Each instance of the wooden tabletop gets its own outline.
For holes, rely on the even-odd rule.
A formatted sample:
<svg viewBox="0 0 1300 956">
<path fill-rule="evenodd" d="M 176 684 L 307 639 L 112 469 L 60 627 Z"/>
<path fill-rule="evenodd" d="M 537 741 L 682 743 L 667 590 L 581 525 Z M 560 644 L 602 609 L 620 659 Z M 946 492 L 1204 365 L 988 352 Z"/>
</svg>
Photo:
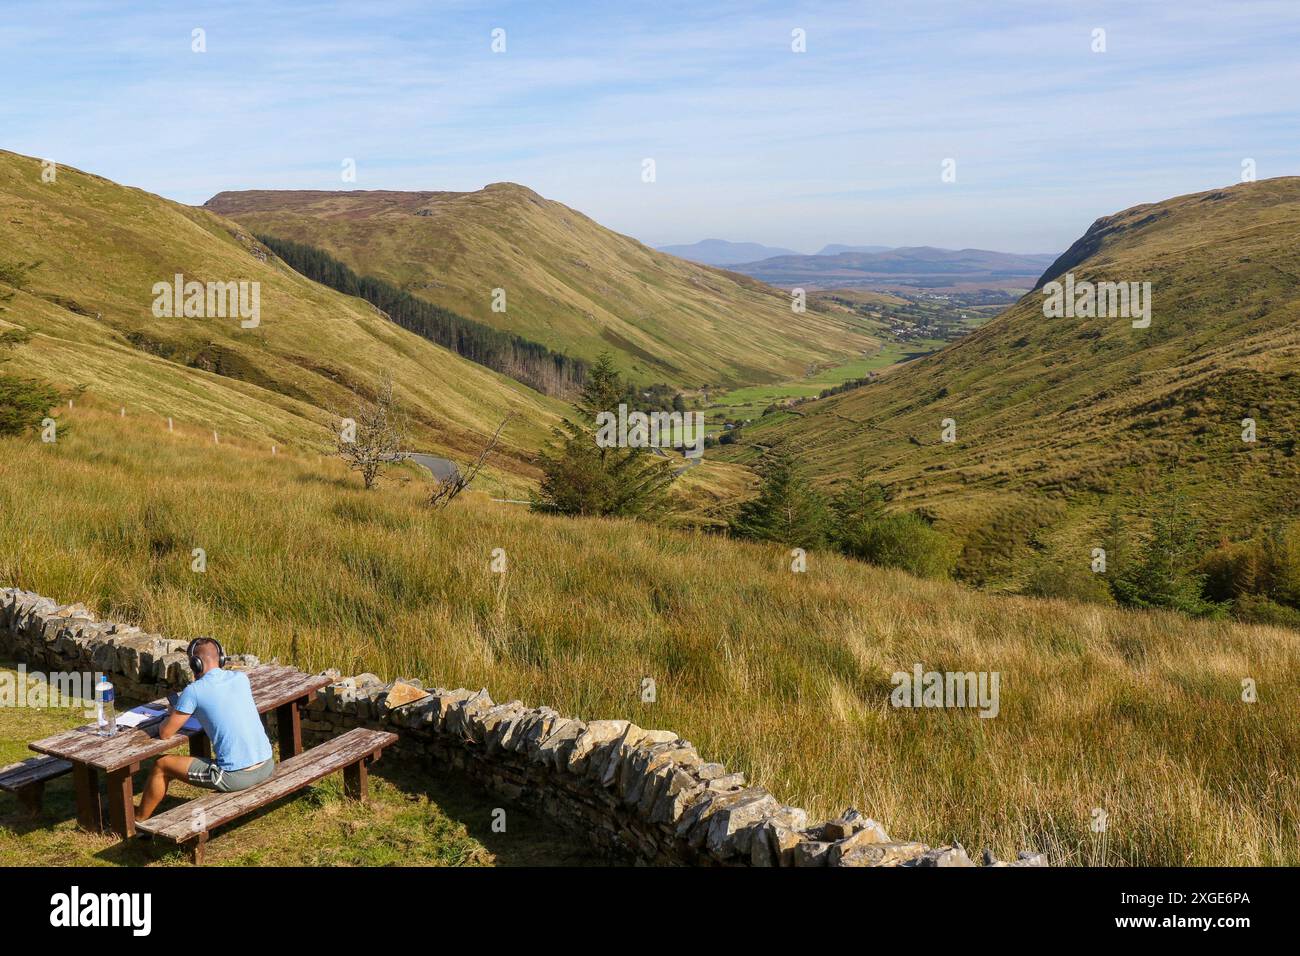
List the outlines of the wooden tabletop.
<svg viewBox="0 0 1300 956">
<path fill-rule="evenodd" d="M 29 744 L 31 750 L 111 772 L 159 755 L 173 749 L 200 731 L 182 731 L 176 736 L 163 739 L 158 738 L 161 721 L 145 728 L 121 728 L 111 737 L 100 736 L 93 724 L 66 731 Z M 260 714 L 308 696 L 332 681 L 328 677 L 306 674 L 292 667 L 268 664 L 247 670 L 256 707 Z M 161 710 L 169 707 L 166 698 L 147 705 Z"/>
</svg>

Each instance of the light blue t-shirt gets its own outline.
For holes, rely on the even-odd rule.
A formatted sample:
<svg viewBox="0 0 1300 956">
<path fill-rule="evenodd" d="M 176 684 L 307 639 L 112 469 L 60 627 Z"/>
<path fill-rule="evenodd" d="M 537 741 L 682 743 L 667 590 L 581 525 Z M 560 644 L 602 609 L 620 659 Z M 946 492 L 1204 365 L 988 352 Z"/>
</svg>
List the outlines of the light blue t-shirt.
<svg viewBox="0 0 1300 956">
<path fill-rule="evenodd" d="M 250 682 L 245 672 L 214 669 L 190 684 L 180 694 L 175 708 L 177 712 L 194 715 L 211 741 L 214 758 L 220 768 L 226 771 L 242 770 L 272 758 L 272 748 L 253 699 Z"/>
</svg>

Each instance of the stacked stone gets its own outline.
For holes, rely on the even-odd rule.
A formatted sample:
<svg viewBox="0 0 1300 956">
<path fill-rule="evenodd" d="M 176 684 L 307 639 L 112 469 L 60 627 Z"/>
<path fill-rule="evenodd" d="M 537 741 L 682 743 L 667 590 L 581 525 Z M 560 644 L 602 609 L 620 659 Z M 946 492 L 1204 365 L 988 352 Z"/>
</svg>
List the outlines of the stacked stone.
<svg viewBox="0 0 1300 956">
<path fill-rule="evenodd" d="M 303 723 L 304 737 L 313 744 L 358 726 L 394 730 L 400 738 L 385 758 L 421 766 L 452 767 L 504 798 L 547 814 L 614 854 L 650 864 L 789 866 L 977 866 L 959 844 L 931 848 L 919 842 L 892 839 L 880 824 L 851 809 L 834 820 L 810 826 L 805 810 L 785 805 L 761 787 L 747 785 L 743 774 L 705 760 L 690 743 L 671 731 L 644 729 L 626 720 L 581 720 L 514 700 L 498 704 L 483 690 L 428 688 L 415 678 L 386 683 L 373 673 L 346 677 L 330 670 L 331 683 L 312 696 Z M 191 680 L 181 643 L 126 626 L 98 623 L 83 605 L 64 606 L 29 592 L 0 589 L 0 651 L 50 670 L 91 669 L 108 673 L 122 695 L 146 701 Z M 996 866 L 1047 865 L 1045 855 L 1024 853 L 1014 863 L 998 863 L 986 850 L 982 864 Z"/>
<path fill-rule="evenodd" d="M 101 622 L 82 604 L 63 605 L 34 593 L 11 588 L 0 590 L 0 650 L 34 670 L 46 672 L 105 674 L 113 684 L 118 698 L 125 702 L 146 702 L 179 689 L 193 679 L 184 650 L 188 642 L 164 638 L 131 625 Z M 237 666 L 255 666 L 259 661 L 249 654 L 231 658 Z"/>
<path fill-rule="evenodd" d="M 784 866 L 977 866 L 959 844 L 933 848 L 917 842 L 892 840 L 882 825 L 851 809 L 835 820 L 810 827 L 805 810 L 784 805 L 761 787 L 747 786 L 743 774 L 704 760 L 690 743 L 671 731 L 647 730 L 625 720 L 584 720 L 562 716 L 548 707 L 529 708 L 517 700 L 496 704 L 485 690 L 426 688 L 417 680 L 401 680 L 388 685 L 372 674 L 337 678 L 310 701 L 304 731 L 324 740 L 354 726 L 385 728 L 400 734 L 399 753 L 454 767 L 505 798 L 536 807 L 591 838 L 599 847 L 629 853 L 643 862 L 662 864 Z M 1024 854 L 1014 863 L 999 863 L 986 853 L 984 864 L 1003 866 L 1047 865 L 1043 854 Z"/>
</svg>

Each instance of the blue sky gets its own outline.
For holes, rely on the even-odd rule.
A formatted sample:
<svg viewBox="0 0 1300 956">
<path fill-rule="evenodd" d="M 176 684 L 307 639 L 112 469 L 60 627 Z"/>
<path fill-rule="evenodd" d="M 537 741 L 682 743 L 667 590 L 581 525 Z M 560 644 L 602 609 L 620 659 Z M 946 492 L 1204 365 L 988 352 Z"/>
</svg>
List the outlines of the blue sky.
<svg viewBox="0 0 1300 956">
<path fill-rule="evenodd" d="M 185 202 L 200 203 L 224 188 L 474 189 L 499 180 L 517 181 L 653 245 L 715 237 L 813 250 L 828 242 L 1060 251 L 1098 217 L 1134 204 L 1240 181 L 1242 160 L 1254 159 L 1259 178 L 1300 174 L 1300 1 L 998 2 L 709 3 L 449 3 L 372 0 L 368 2 L 74 2 L 6 0 L 0 10 L 0 147 L 78 167 Z M 357 161 L 356 184 L 341 181 L 343 159 Z M 794 29 L 806 31 L 807 53 L 791 52 Z M 194 28 L 206 31 L 206 53 L 191 51 Z M 956 182 L 941 182 L 941 163 L 956 160 Z M 641 181 L 644 158 L 655 159 L 656 182 Z M 506 52 L 490 50 L 495 28 L 505 29 Z M 1097 28 L 1105 29 L 1106 53 L 1091 51 Z"/>
</svg>

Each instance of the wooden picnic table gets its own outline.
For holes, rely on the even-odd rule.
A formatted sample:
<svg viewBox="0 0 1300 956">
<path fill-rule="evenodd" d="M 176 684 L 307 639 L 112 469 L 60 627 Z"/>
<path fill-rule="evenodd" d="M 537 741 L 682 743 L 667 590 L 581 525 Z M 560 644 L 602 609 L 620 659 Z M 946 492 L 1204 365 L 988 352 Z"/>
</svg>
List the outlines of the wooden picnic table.
<svg viewBox="0 0 1300 956">
<path fill-rule="evenodd" d="M 121 728 L 111 737 L 99 736 L 94 725 L 81 726 L 29 744 L 31 750 L 65 759 L 72 764 L 78 820 L 82 827 L 93 832 L 103 832 L 105 821 L 99 794 L 98 775 L 104 773 L 107 779 L 108 829 L 125 839 L 135 834 L 133 776 L 143 761 L 163 754 L 188 741 L 192 756 L 210 756 L 210 744 L 202 730 L 182 731 L 176 736 L 164 739 L 158 737 L 161 721 L 143 728 Z M 306 674 L 292 667 L 268 664 L 246 670 L 259 715 L 276 710 L 281 761 L 302 752 L 301 709 L 315 691 L 331 682 L 329 677 Z M 165 698 L 146 705 L 158 710 L 170 707 Z"/>
</svg>

